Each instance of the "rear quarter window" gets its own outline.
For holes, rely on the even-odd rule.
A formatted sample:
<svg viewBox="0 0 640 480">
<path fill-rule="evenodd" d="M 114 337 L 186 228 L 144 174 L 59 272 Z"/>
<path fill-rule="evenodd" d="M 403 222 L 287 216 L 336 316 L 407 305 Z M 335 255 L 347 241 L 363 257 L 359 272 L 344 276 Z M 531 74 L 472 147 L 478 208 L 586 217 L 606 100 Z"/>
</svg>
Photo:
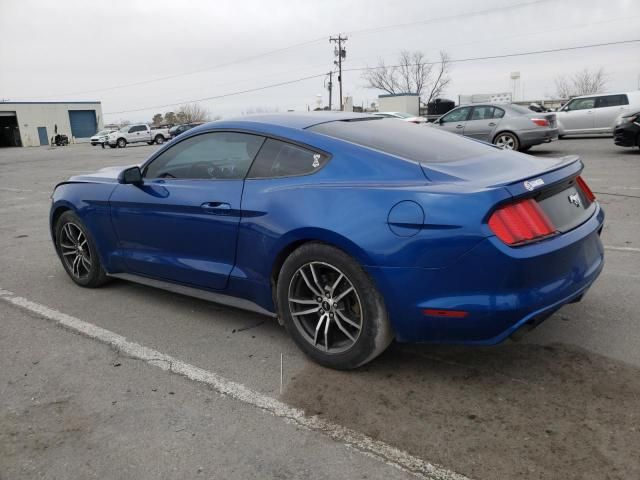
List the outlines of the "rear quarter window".
<svg viewBox="0 0 640 480">
<path fill-rule="evenodd" d="M 327 162 L 329 158 L 327 155 L 293 144 L 273 139 L 267 139 L 255 159 L 248 174 L 248 178 L 273 178 L 304 175 L 311 174 L 322 168 Z"/>
<path fill-rule="evenodd" d="M 420 163 L 441 163 L 454 161 L 472 157 L 495 153 L 494 147 L 447 132 L 441 131 L 433 127 L 415 124 L 401 120 L 380 118 L 355 121 L 333 121 L 309 127 L 308 130 Z"/>
</svg>

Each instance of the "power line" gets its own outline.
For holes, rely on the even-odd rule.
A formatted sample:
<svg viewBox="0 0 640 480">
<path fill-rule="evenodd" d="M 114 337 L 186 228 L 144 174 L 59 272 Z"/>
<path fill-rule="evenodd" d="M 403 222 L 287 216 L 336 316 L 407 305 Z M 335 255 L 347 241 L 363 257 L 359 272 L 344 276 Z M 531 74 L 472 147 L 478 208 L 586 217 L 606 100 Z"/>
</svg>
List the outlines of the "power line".
<svg viewBox="0 0 640 480">
<path fill-rule="evenodd" d="M 490 8 L 488 9 L 461 14 L 452 15 L 420 20 L 405 23 L 384 25 L 385 26 L 371 27 L 347 32 L 351 35 L 363 33 L 372 33 L 384 30 L 403 27 L 409 27 L 417 25 L 421 25 L 430 23 L 456 19 L 464 17 L 474 16 L 478 16 L 499 11 L 501 12 L 550 1 L 551 0 L 536 0 L 532 1 L 515 4 L 508 6 Z"/>
<path fill-rule="evenodd" d="M 296 83 L 307 80 L 326 76 L 325 72 L 320 74 L 304 77 L 293 80 L 277 83 L 240 91 L 232 92 L 225 94 L 177 102 L 168 104 L 148 106 L 136 109 L 112 112 L 104 112 L 108 115 L 113 114 L 118 114 L 136 112 L 153 109 L 175 106 L 186 104 L 223 98 L 267 89 L 286 85 Z"/>
<path fill-rule="evenodd" d="M 459 59 L 450 59 L 448 63 L 460 63 L 473 61 L 497 59 L 523 56 L 576 50 L 590 48 L 617 45 L 640 42 L 640 39 L 634 39 L 632 40 L 628 40 L 595 44 L 577 46 L 526 52 L 479 57 L 474 57 Z M 404 66 L 402 65 L 384 65 L 386 66 L 370 67 L 359 67 L 347 69 L 343 71 L 356 71 L 373 70 L 382 68 L 397 67 Z M 422 65 L 433 65 L 441 63 L 439 62 L 426 62 L 420 64 Z"/>
<path fill-rule="evenodd" d="M 257 59 L 304 46 L 320 42 L 325 40 L 326 36 L 314 39 L 305 41 L 273 50 L 227 62 L 210 66 L 195 70 L 133 82 L 116 85 L 108 87 L 63 93 L 26 97 L 22 97 L 25 99 L 34 99 L 69 96 L 115 90 L 173 79 L 205 72 Z M 430 23 L 486 14 L 498 11 L 510 10 L 549 1 L 551 0 L 535 0 L 516 4 L 505 7 L 498 7 L 477 11 L 447 16 L 425 19 L 407 23 L 393 24 L 367 28 L 352 31 L 351 34 L 370 33 L 377 31 L 410 26 Z"/>
<path fill-rule="evenodd" d="M 148 106 L 136 109 L 111 112 L 107 112 L 104 114 L 116 114 L 129 113 L 159 108 L 163 108 L 173 106 L 228 97 L 277 87 L 326 76 L 326 72 L 318 74 L 278 83 L 219 95 L 184 101 L 161 105 Z M 640 42 L 640 39 L 627 40 L 562 48 L 508 54 L 460 59 L 457 60 L 453 59 L 448 61 L 455 63 L 505 58 L 530 55 L 552 53 L 557 52 L 608 46 L 635 43 Z M 357 68 L 345 69 L 342 71 L 359 71 L 375 69 L 383 67 L 361 67 Z M 441 62 L 424 62 L 425 66 L 439 63 Z M 398 65 L 391 65 L 387 67 L 400 66 Z"/>
<path fill-rule="evenodd" d="M 326 37 L 321 37 L 314 39 L 280 48 L 255 55 L 241 58 L 236 60 L 211 66 L 196 70 L 169 75 L 165 76 L 102 88 L 49 95 L 43 95 L 35 97 L 24 97 L 27 99 L 57 97 L 68 96 L 91 93 L 115 90 L 135 86 L 143 85 L 201 73 L 249 61 L 293 49 L 319 42 L 324 41 Z"/>
</svg>

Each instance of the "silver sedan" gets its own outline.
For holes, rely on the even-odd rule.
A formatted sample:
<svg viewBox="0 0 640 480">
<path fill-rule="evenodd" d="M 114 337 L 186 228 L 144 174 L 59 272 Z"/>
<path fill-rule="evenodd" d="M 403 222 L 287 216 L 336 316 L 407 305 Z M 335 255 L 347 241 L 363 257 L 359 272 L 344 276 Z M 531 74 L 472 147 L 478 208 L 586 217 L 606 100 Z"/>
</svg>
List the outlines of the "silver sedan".
<svg viewBox="0 0 640 480">
<path fill-rule="evenodd" d="M 555 113 L 537 113 L 519 105 L 509 104 L 479 104 L 475 105 L 459 106 L 442 116 L 431 125 L 441 129 L 491 143 L 505 149 L 524 151 L 535 145 L 552 141 L 558 139 L 558 131 Z"/>
</svg>

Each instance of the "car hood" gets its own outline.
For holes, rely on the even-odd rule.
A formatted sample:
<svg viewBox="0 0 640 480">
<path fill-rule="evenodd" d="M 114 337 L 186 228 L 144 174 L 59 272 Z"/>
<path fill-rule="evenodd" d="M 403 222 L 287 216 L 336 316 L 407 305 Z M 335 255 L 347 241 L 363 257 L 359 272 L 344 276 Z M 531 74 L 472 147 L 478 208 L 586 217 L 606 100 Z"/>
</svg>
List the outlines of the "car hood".
<svg viewBox="0 0 640 480">
<path fill-rule="evenodd" d="M 114 166 L 103 168 L 93 173 L 86 173 L 70 177 L 66 183 L 116 183 L 119 173 L 125 169 L 137 165 L 136 163 L 132 165 L 120 166 Z"/>
<path fill-rule="evenodd" d="M 442 163 L 421 163 L 424 174 L 432 182 L 468 182 L 481 187 L 494 187 L 507 185 L 557 170 L 579 161 L 579 157 L 574 155 L 550 158 L 542 158 L 516 152 L 506 151 L 496 149 L 495 153 L 490 153 L 483 155 Z"/>
</svg>

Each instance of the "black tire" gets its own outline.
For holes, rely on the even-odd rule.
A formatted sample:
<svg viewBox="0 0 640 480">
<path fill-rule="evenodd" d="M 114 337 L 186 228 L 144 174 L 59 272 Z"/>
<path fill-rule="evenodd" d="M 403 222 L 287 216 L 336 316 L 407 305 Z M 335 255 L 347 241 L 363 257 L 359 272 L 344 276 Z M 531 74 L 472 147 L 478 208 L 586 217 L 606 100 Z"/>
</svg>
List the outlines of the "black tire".
<svg viewBox="0 0 640 480">
<path fill-rule="evenodd" d="M 153 145 L 155 143 L 152 141 L 146 143 L 149 145 Z"/>
<path fill-rule="evenodd" d="M 319 243 L 307 243 L 291 253 L 282 266 L 277 283 L 277 296 L 278 310 L 285 327 L 301 350 L 318 363 L 326 367 L 343 370 L 356 368 L 372 360 L 384 351 L 394 338 L 383 300 L 371 279 L 355 260 L 342 251 L 334 247 Z M 299 312 L 292 312 L 290 297 L 299 297 L 300 293 L 291 293 L 296 286 L 302 285 L 300 271 L 310 265 L 325 266 L 330 273 L 334 269 L 337 277 L 340 272 L 343 276 L 342 293 L 351 285 L 354 289 L 351 294 L 358 302 L 341 299 L 339 294 L 327 302 L 317 302 L 313 307 L 323 308 L 336 307 L 329 320 L 329 309 L 303 316 Z M 326 348 L 316 344 L 309 336 L 315 322 L 317 326 L 323 324 L 330 333 L 331 341 L 324 335 Z M 359 323 L 359 329 L 353 329 L 347 324 L 338 320 L 338 316 L 345 319 L 338 311 L 353 317 L 352 311 L 347 311 L 349 302 L 357 307 Z M 329 292 L 328 285 L 334 282 L 335 277 L 328 279 L 319 272 L 320 282 L 324 284 L 326 295 L 334 295 L 334 291 Z M 334 352 L 329 352 L 329 343 L 342 336 L 347 346 L 340 346 L 337 339 Z M 338 329 L 339 323 L 343 333 L 345 328 L 352 330 L 349 339 Z M 303 326 L 302 320 L 294 320 L 293 313 L 297 313 L 296 317 L 310 323 L 310 328 Z M 326 323 L 322 324 L 320 317 L 326 311 Z M 314 298 L 314 293 L 309 288 L 310 297 Z M 315 331 L 322 330 L 321 327 L 316 326 Z M 328 307 L 319 306 L 328 303 Z"/>
<path fill-rule="evenodd" d="M 116 147 L 116 145 L 113 145 L 109 144 L 109 147 L 113 149 L 117 148 Z"/>
<path fill-rule="evenodd" d="M 505 131 L 497 134 L 494 138 L 492 143 L 495 145 L 508 150 L 518 151 L 520 147 L 520 143 L 517 136 L 511 132 Z"/>
<path fill-rule="evenodd" d="M 523 146 L 525 147 L 520 147 L 519 151 L 522 152 L 526 152 L 530 150 L 531 148 L 531 146 Z"/>
<path fill-rule="evenodd" d="M 102 265 L 94 242 L 89 232 L 79 217 L 73 211 L 66 211 L 60 216 L 55 225 L 55 247 L 62 264 L 68 275 L 77 285 L 88 288 L 98 287 L 106 283 L 109 279 Z M 71 237 L 81 238 L 87 242 L 81 241 L 80 244 L 69 241 L 70 236 L 66 233 L 70 231 L 72 233 Z M 75 268 L 77 257 L 82 257 Z"/>
<path fill-rule="evenodd" d="M 562 139 L 565 138 L 565 135 L 558 135 L 558 139 Z"/>
<path fill-rule="evenodd" d="M 160 145 L 164 143 L 165 140 L 163 136 L 161 135 L 157 135 L 154 140 L 156 144 Z"/>
<path fill-rule="evenodd" d="M 120 148 L 124 148 L 127 146 L 127 142 L 126 139 L 122 138 L 119 138 L 116 143 L 117 147 Z"/>
</svg>

